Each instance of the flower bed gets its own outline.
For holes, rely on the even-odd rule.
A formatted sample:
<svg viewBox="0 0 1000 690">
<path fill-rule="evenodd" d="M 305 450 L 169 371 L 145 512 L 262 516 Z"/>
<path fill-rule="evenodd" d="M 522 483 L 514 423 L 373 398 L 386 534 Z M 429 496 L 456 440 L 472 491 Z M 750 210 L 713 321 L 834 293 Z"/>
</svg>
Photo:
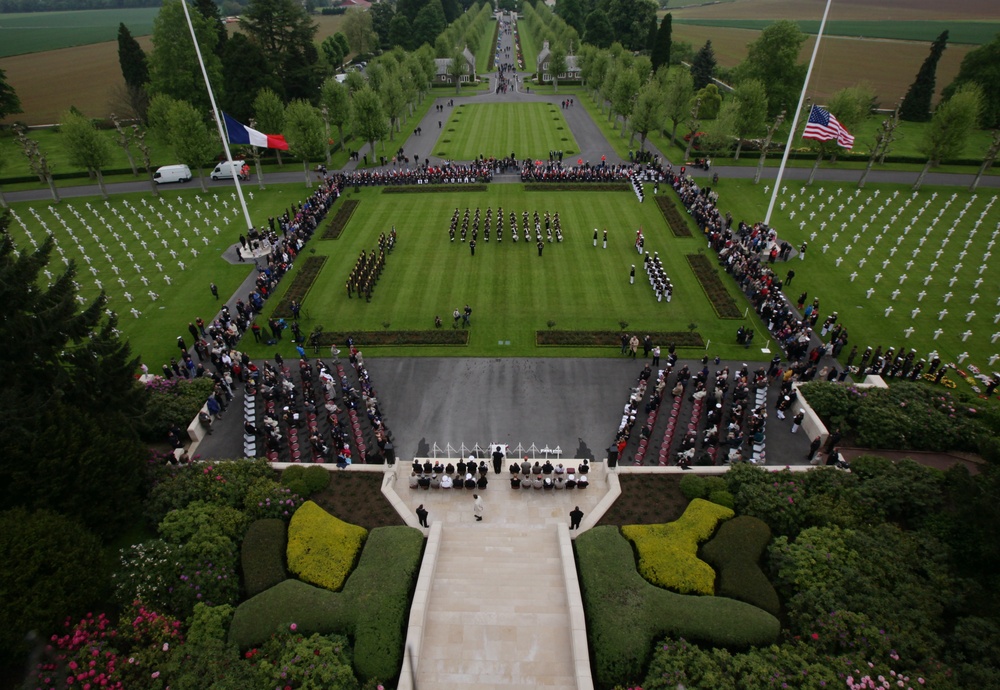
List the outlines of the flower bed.
<svg viewBox="0 0 1000 690">
<path fill-rule="evenodd" d="M 672 232 L 677 237 L 691 237 L 692 233 L 686 216 L 680 211 L 670 194 L 656 196 L 656 202 L 659 208 Z"/>
<path fill-rule="evenodd" d="M 686 258 L 694 274 L 707 296 L 719 318 L 728 319 L 741 319 L 742 315 L 734 299 L 725 286 L 716 269 L 706 255 L 696 254 L 688 254 Z"/>
<path fill-rule="evenodd" d="M 701 499 L 694 499 L 679 520 L 670 523 L 657 525 L 631 525 L 622 527 L 622 534 L 633 543 L 638 554 L 640 574 L 652 584 L 684 593 L 714 594 L 715 573 L 708 564 L 697 558 L 698 544 L 711 536 L 720 521 L 730 519 L 735 514 L 732 510 Z"/>
<path fill-rule="evenodd" d="M 524 190 L 532 192 L 614 192 L 631 191 L 630 185 L 624 182 L 618 183 L 597 182 L 593 183 L 580 182 L 576 183 L 565 182 L 539 183 L 524 183 Z"/>
<path fill-rule="evenodd" d="M 337 239 L 341 234 L 350 220 L 357 207 L 361 203 L 357 200 L 344 200 L 341 204 L 334 216 L 327 225 L 321 239 Z"/>
<path fill-rule="evenodd" d="M 319 345 L 344 344 L 349 336 L 357 342 L 369 346 L 422 345 L 450 345 L 463 346 L 468 344 L 469 334 L 467 330 L 455 329 L 438 329 L 422 331 L 375 331 L 341 332 L 324 332 L 320 334 Z"/>
<path fill-rule="evenodd" d="M 771 540 L 771 529 L 762 520 L 749 516 L 738 516 L 724 523 L 716 535 L 702 549 L 702 558 L 716 569 L 718 577 L 716 591 L 719 595 L 728 597 L 754 605 L 777 617 L 780 613 L 780 602 L 773 586 L 759 565 L 763 553 Z"/>
<path fill-rule="evenodd" d="M 391 186 L 383 187 L 381 194 L 431 193 L 474 192 L 486 192 L 488 188 L 487 184 L 477 183 L 472 183 L 464 184 L 438 184 L 416 185 Z"/>
<path fill-rule="evenodd" d="M 627 680 L 636 681 L 642 678 L 651 656 L 654 642 L 666 635 L 704 640 L 718 646 L 767 645 L 777 639 L 780 629 L 779 620 L 762 610 L 745 603 L 723 597 L 681 595 L 652 586 L 636 572 L 634 557 L 629 543 L 615 527 L 597 527 L 582 534 L 574 541 L 595 678 L 597 687 L 612 687 Z"/>
<path fill-rule="evenodd" d="M 322 256 L 311 256 L 299 262 L 299 269 L 288 289 L 277 306 L 273 314 L 274 318 L 283 318 L 288 319 L 293 317 L 291 303 L 295 301 L 301 304 L 321 271 L 328 257 Z"/>
<path fill-rule="evenodd" d="M 339 591 L 354 565 L 367 534 L 365 529 L 342 521 L 328 513 L 311 501 L 307 501 L 293 516 L 289 525 L 288 536 L 287 558 L 289 570 L 304 581 L 334 591 Z"/>
<path fill-rule="evenodd" d="M 622 333 L 613 331 L 580 331 L 540 330 L 536 332 L 536 345 L 541 346 L 620 347 Z M 701 334 L 693 330 L 692 332 L 653 332 L 649 334 L 653 341 L 664 344 L 671 343 L 678 347 L 703 348 L 705 344 Z"/>
</svg>

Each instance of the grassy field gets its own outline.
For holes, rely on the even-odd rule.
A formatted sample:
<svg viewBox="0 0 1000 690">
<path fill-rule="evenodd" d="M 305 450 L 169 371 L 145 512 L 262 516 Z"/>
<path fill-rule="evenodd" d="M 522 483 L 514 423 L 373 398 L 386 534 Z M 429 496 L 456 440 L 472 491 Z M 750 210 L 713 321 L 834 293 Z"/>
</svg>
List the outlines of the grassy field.
<svg viewBox="0 0 1000 690">
<path fill-rule="evenodd" d="M 160 8 L 134 8 L 112 10 L 89 10 L 35 13 L 8 13 L 0 15 L 0 58 L 116 40 L 119 24 L 124 22 L 134 37 L 151 34 L 153 22 Z"/>
<path fill-rule="evenodd" d="M 513 151 L 520 160 L 526 157 L 547 159 L 550 150 L 562 150 L 565 155 L 576 154 L 579 149 L 558 107 L 554 104 L 538 103 L 517 104 L 511 103 L 463 104 L 457 106 L 447 121 L 434 149 L 434 155 L 455 160 L 470 160 L 481 156 L 507 156 Z"/>
<path fill-rule="evenodd" d="M 746 351 L 735 345 L 734 334 L 743 321 L 718 319 L 683 256 L 705 250 L 700 238 L 673 238 L 654 203 L 639 204 L 632 193 L 526 192 L 521 185 L 492 185 L 487 192 L 410 194 L 383 196 L 377 188 L 346 195 L 361 202 L 344 234 L 338 240 L 314 241 L 309 250 L 329 257 L 323 271 L 304 301 L 301 322 L 306 333 L 319 323 L 327 330 L 382 330 L 430 329 L 437 314 L 449 329 L 452 311 L 469 303 L 473 309 L 469 346 L 374 348 L 382 355 L 541 356 L 615 356 L 618 348 L 544 348 L 535 346 L 535 330 L 546 330 L 551 320 L 556 330 L 619 330 L 618 321 L 628 321 L 628 331 L 686 331 L 691 323 L 711 345 L 708 352 L 737 357 Z M 449 241 L 448 228 L 454 209 L 502 207 L 505 213 L 559 212 L 565 242 L 546 244 L 541 258 L 533 243 L 512 243 L 508 231 L 502 243 L 479 241 L 474 257 L 466 243 Z M 394 224 L 399 235 L 397 247 L 388 260 L 370 303 L 348 297 L 343 284 L 361 251 L 374 249 L 378 234 L 389 231 Z M 658 302 L 641 269 L 641 259 L 634 250 L 635 230 L 641 225 L 647 235 L 646 249 L 659 252 L 676 287 L 672 303 Z M 593 248 L 593 227 L 609 230 L 609 249 Z M 253 356 L 273 356 L 273 348 L 247 345 Z M 640 268 L 635 285 L 629 285 L 630 265 Z M 287 341 L 282 348 L 294 355 Z M 736 286 L 727 281 L 735 296 Z"/>
<path fill-rule="evenodd" d="M 910 20 L 1000 20 L 1000 13 L 994 0 L 966 0 L 944 3 L 937 0 L 838 0 L 831 5 L 829 20 L 905 21 Z M 742 0 L 705 3 L 700 4 L 686 0 L 672 0 L 674 18 L 759 19 L 819 19 L 823 11 L 824 4 L 820 2 L 803 2 L 799 0 Z"/>
<path fill-rule="evenodd" d="M 924 43 L 861 39 L 829 36 L 823 40 L 810 83 L 810 95 L 818 99 L 826 99 L 841 88 L 852 86 L 864 79 L 872 82 L 876 90 L 878 101 L 885 107 L 890 107 L 902 98 L 928 53 L 929 46 Z M 711 39 L 719 65 L 732 68 L 746 57 L 748 44 L 757 38 L 760 32 L 742 29 L 707 27 L 674 23 L 673 40 L 690 42 L 696 49 Z M 936 80 L 937 94 L 956 77 L 962 59 L 974 47 L 966 45 L 949 45 L 938 65 Z M 816 38 L 808 37 L 801 50 L 800 61 L 808 61 Z M 877 65 L 879 69 L 859 69 L 859 65 Z"/>
<path fill-rule="evenodd" d="M 207 288 L 215 281 L 221 295 L 232 295 L 254 265 L 231 265 L 219 257 L 244 228 L 242 216 L 234 213 L 237 206 L 229 190 L 208 195 L 163 189 L 160 202 L 151 194 L 116 195 L 107 205 L 96 198 L 76 199 L 54 206 L 44 203 L 16 203 L 10 205 L 26 228 L 14 219 L 9 231 L 19 247 L 31 251 L 30 237 L 40 243 L 48 231 L 53 233 L 66 258 L 75 261 L 80 295 L 90 301 L 100 293 L 97 280 L 110 297 L 109 308 L 119 313 L 120 327 L 151 370 L 158 371 L 161 365 L 177 353 L 175 339 L 180 334 L 190 341 L 187 324 L 199 316 L 208 321 L 217 312 L 218 304 Z M 244 189 L 254 197 L 248 200 L 254 224 L 265 225 L 268 217 L 307 196 L 301 185 L 288 185 L 267 190 Z M 55 251 L 49 269 L 54 276 L 64 269 L 60 254 Z M 148 294 L 150 290 L 160 295 L 154 302 Z M 132 307 L 142 313 L 137 318 L 131 314 Z M 176 259 L 169 254 L 170 249 L 177 252 Z M 88 223 L 97 239 L 84 226 Z M 155 267 L 158 262 L 164 267 L 162 272 Z M 110 231 L 101 219 L 112 225 Z M 131 303 L 124 293 L 133 295 Z M 91 274 L 90 265 L 98 272 Z"/>
<path fill-rule="evenodd" d="M 1000 285 L 993 276 L 997 262 L 992 257 L 1000 216 L 994 192 L 985 190 L 976 195 L 953 188 L 924 187 L 915 197 L 908 187 L 897 185 L 869 185 L 854 198 L 855 186 L 817 183 L 803 192 L 801 183 L 788 183 L 771 220 L 780 237 L 797 246 L 803 241 L 809 244 L 805 260 L 792 259 L 788 266 L 798 273 L 786 294 L 793 299 L 802 291 L 821 299 L 822 315 L 836 310 L 862 351 L 866 345 L 916 348 L 921 357 L 936 348 L 945 362 L 955 361 L 962 352 L 970 353 L 965 365 L 974 364 L 984 371 L 992 371 L 987 358 L 1000 351 L 1000 342 L 993 342 L 993 334 L 1000 330 L 995 320 L 1000 310 Z M 766 185 L 724 180 L 718 184 L 721 208 L 731 211 L 735 219 L 762 220 L 769 199 Z M 779 266 L 777 272 L 782 275 L 787 267 Z M 928 274 L 932 279 L 925 287 L 924 280 Z M 914 328 L 909 338 L 904 329 Z M 963 333 L 972 332 L 964 341 Z"/>
<path fill-rule="evenodd" d="M 980 45 L 991 42 L 1000 30 L 1000 22 L 970 21 L 930 21 L 926 20 L 912 21 L 840 21 L 827 21 L 824 34 L 828 36 L 838 36 L 931 42 L 945 30 L 949 30 L 949 42 L 953 44 L 967 44 Z M 726 28 L 738 28 L 762 31 L 775 21 L 770 19 L 676 19 L 677 23 Z M 815 35 L 819 28 L 819 19 L 797 20 L 798 27 L 805 33 Z"/>
</svg>

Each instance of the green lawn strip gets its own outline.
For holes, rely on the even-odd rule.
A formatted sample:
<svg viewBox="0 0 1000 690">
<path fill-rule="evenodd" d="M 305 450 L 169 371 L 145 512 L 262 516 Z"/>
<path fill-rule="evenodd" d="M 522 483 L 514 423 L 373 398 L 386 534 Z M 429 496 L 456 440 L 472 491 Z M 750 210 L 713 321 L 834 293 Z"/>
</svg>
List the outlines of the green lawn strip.
<svg viewBox="0 0 1000 690">
<path fill-rule="evenodd" d="M 149 35 L 160 7 L 134 8 L 119 8 L 113 11 L 99 10 L 85 10 L 46 12 L 3 13 L 3 25 L 0 29 L 0 58 L 116 40 L 119 23 L 125 23 L 134 37 Z"/>
<path fill-rule="evenodd" d="M 789 182 L 774 212 L 771 223 L 781 237 L 797 247 L 804 241 L 810 243 L 804 262 L 796 258 L 776 269 L 782 278 L 788 268 L 797 271 L 793 286 L 785 291 L 792 300 L 805 290 L 810 300 L 819 297 L 823 316 L 835 310 L 851 336 L 851 345 L 917 348 L 919 358 L 936 349 L 944 362 L 955 362 L 959 354 L 967 351 L 971 358 L 965 362 L 990 372 L 986 359 L 1000 349 L 990 338 L 999 328 L 993 323 L 1000 294 L 1000 284 L 990 278 L 998 253 L 987 246 L 1000 218 L 1000 205 L 994 204 L 973 237 L 971 231 L 995 192 L 981 189 L 938 259 L 934 254 L 972 195 L 963 189 L 926 186 L 903 213 L 897 209 L 913 192 L 905 185 L 867 185 L 861 198 L 866 199 L 879 192 L 879 198 L 858 215 L 859 199 L 849 203 L 844 200 L 855 188 L 855 184 L 816 183 L 805 191 L 806 204 L 811 194 L 818 199 L 801 212 L 803 183 Z M 769 197 L 762 184 L 754 187 L 749 181 L 719 181 L 720 209 L 731 212 L 735 221 L 756 222 L 764 217 Z M 935 217 L 944 211 L 916 258 L 912 255 Z M 932 194 L 938 194 L 906 235 L 902 233 Z M 877 214 L 878 207 L 898 191 L 899 195 L 887 210 Z M 977 271 L 987 251 L 995 255 L 986 260 L 990 269 L 981 275 Z M 810 221 L 807 214 L 816 211 L 821 200 L 829 206 Z M 964 264 L 953 287 L 948 285 L 958 263 Z M 925 288 L 923 278 L 931 273 L 933 281 Z M 973 333 L 964 342 L 961 335 L 969 329 Z M 852 244 L 851 252 L 844 256 L 845 245 Z M 915 328 L 908 339 L 903 329 Z M 898 281 L 904 273 L 909 277 L 902 285 Z M 946 308 L 949 312 L 939 321 L 939 313 Z M 857 243 L 853 241 L 854 234 L 864 234 Z M 876 244 L 875 236 L 881 232 L 884 238 Z M 940 327 L 942 333 L 936 340 L 933 333 Z M 815 241 L 810 241 L 811 232 L 819 233 Z M 835 264 L 838 257 L 845 258 L 839 267 Z M 950 292 L 953 296 L 945 303 L 944 295 Z M 866 295 L 869 288 L 874 288 L 871 299 Z M 973 294 L 979 295 L 975 303 L 970 304 Z M 969 312 L 975 312 L 970 321 L 965 321 Z M 958 197 L 945 208 L 954 193 Z M 938 262 L 932 273 L 931 262 Z M 979 287 L 973 282 L 982 277 Z M 843 213 L 836 209 L 844 203 Z"/>
<path fill-rule="evenodd" d="M 551 328 L 567 331 L 620 331 L 619 321 L 628 322 L 627 332 L 698 332 L 715 355 L 739 357 L 745 353 L 734 341 L 735 324 L 718 318 L 683 256 L 705 249 L 702 237 L 674 238 L 654 204 L 639 204 L 631 192 L 608 192 L 586 195 L 575 192 L 529 193 L 520 185 L 491 185 L 486 193 L 401 194 L 386 204 L 379 188 L 347 189 L 344 200 L 368 200 L 353 217 L 347 232 L 336 242 L 311 242 L 303 256 L 327 255 L 325 267 L 303 303 L 299 321 L 305 333 L 319 325 L 324 332 L 432 331 L 435 316 L 440 316 L 448 331 L 453 310 L 470 303 L 474 311 L 465 356 L 614 356 L 616 350 L 589 347 L 537 348 L 535 332 Z M 533 243 L 511 242 L 508 230 L 502 243 L 479 241 L 474 258 L 467 243 L 449 241 L 448 229 L 454 210 L 499 208 L 520 218 L 523 211 L 559 213 L 565 241 L 546 243 L 540 258 Z M 398 241 L 370 301 L 348 298 L 343 282 L 360 252 L 374 249 L 379 234 L 396 226 Z M 642 226 L 648 251 L 657 251 L 675 288 L 672 303 L 658 302 L 647 281 L 628 282 L 630 267 L 634 263 L 641 275 L 642 258 L 634 249 L 635 231 Z M 456 354 L 453 345 L 400 347 L 380 346 L 366 354 L 411 356 Z M 242 345 L 252 357 L 273 357 L 274 349 L 245 340 Z M 291 282 L 283 280 L 261 316 L 267 319 Z M 609 230 L 609 249 L 593 248 L 593 228 Z M 278 346 L 286 356 L 296 356 L 287 339 Z M 753 315 L 747 323 L 762 335 L 762 327 Z M 727 288 L 738 298 L 736 283 L 726 277 Z M 368 345 L 356 337 L 360 347 Z"/>
<path fill-rule="evenodd" d="M 578 105 L 583 106 L 601 131 L 614 151 L 625 160 L 628 160 L 628 153 L 630 149 L 628 137 L 622 137 L 620 123 L 616 117 L 613 122 L 609 122 L 607 114 L 602 112 L 599 104 L 595 102 L 588 91 L 586 94 L 581 94 L 575 97 Z M 638 150 L 638 143 L 631 149 Z"/>
<path fill-rule="evenodd" d="M 308 294 L 312 286 L 322 269 L 327 259 L 327 256 L 310 256 L 299 262 L 299 266 L 292 279 L 289 287 L 284 293 L 273 314 L 275 318 L 291 319 L 294 315 L 291 306 L 293 301 L 301 304 Z"/>
<path fill-rule="evenodd" d="M 325 221 L 326 225 L 321 238 L 325 240 L 333 240 L 338 239 L 345 229 L 361 201 L 354 199 L 345 199 L 335 206 L 333 217 Z"/>
<path fill-rule="evenodd" d="M 513 152 L 519 160 L 527 157 L 546 159 L 552 150 L 562 150 L 566 156 L 576 154 L 579 149 L 558 107 L 547 103 L 493 103 L 489 104 L 460 104 L 452 112 L 434 148 L 435 155 L 454 160 L 470 160 L 485 156 L 505 157 Z"/>
<path fill-rule="evenodd" d="M 196 190 L 163 190 L 162 203 L 148 192 L 112 196 L 108 206 L 98 197 L 71 199 L 53 207 L 49 202 L 17 202 L 10 205 L 29 230 L 25 231 L 17 221 L 11 221 L 9 232 L 21 250 L 32 251 L 28 233 L 40 244 L 46 233 L 41 221 L 54 233 L 66 256 L 75 262 L 80 296 L 90 301 L 100 294 L 96 279 L 110 299 L 107 307 L 119 313 L 119 329 L 130 342 L 134 354 L 140 355 L 152 372 L 159 372 L 161 365 L 177 355 L 176 337 L 182 335 L 189 346 L 192 342 L 186 325 L 201 316 L 207 323 L 216 313 L 221 303 L 212 296 L 208 285 L 214 281 L 222 298 L 230 296 L 253 269 L 253 264 L 231 264 L 220 258 L 223 251 L 236 242 L 245 225 L 231 190 L 214 190 L 208 195 Z M 259 227 L 266 226 L 267 217 L 278 215 L 291 204 L 301 202 L 309 193 L 300 185 L 276 185 L 261 193 L 258 189 L 248 201 L 252 222 Z M 87 202 L 108 221 L 134 257 L 131 261 L 107 228 L 86 207 Z M 53 251 L 49 269 L 54 277 L 65 268 L 58 253 Z M 79 250 L 50 208 L 66 221 L 84 249 Z M 83 254 L 89 256 L 98 275 L 92 275 Z M 152 213 L 140 202 L 144 197 L 156 208 Z M 95 241 L 84 226 L 86 220 L 98 237 Z M 132 233 L 137 231 L 149 249 L 144 249 Z M 111 213 L 112 207 L 125 217 L 124 224 Z M 99 244 L 103 244 L 112 261 L 108 262 Z M 159 295 L 155 302 L 147 295 L 150 290 Z M 132 307 L 142 313 L 137 319 L 130 313 Z M 29 209 L 34 209 L 42 221 L 36 220 Z M 170 249 L 178 253 L 176 259 L 169 256 Z M 80 214 L 81 221 L 72 214 L 72 208 Z M 113 273 L 112 265 L 119 267 L 119 275 Z M 158 262 L 164 267 L 162 273 L 155 267 Z M 125 208 L 126 201 L 137 211 Z M 133 297 L 131 303 L 125 295 L 126 291 Z M 139 220 L 137 214 L 142 213 L 146 221 Z M 137 264 L 142 272 L 137 272 L 132 264 Z M 148 286 L 140 281 L 145 275 Z"/>
<path fill-rule="evenodd" d="M 401 668 L 409 606 L 422 554 L 423 538 L 419 531 L 408 527 L 382 527 L 371 530 L 356 568 L 347 579 L 342 592 L 334 593 L 291 578 L 243 602 L 237 609 L 229 629 L 229 641 L 245 649 L 261 644 L 279 629 L 286 631 L 293 622 L 301 635 L 336 633 L 347 634 L 353 642 L 355 671 L 365 680 L 376 678 L 385 682 L 394 679 Z"/>
<path fill-rule="evenodd" d="M 927 42 L 932 42 L 946 29 L 949 33 L 949 43 L 981 45 L 992 41 L 1000 30 L 1000 22 L 978 21 L 965 21 L 907 20 L 903 21 L 859 20 L 830 20 L 823 29 L 825 35 Z M 775 22 L 771 19 L 718 19 L 678 18 L 676 23 L 705 26 L 756 30 L 761 31 Z M 805 34 L 816 35 L 821 23 L 817 20 L 793 20 Z"/>
<path fill-rule="evenodd" d="M 491 56 L 495 53 L 496 37 L 499 27 L 499 22 L 493 17 L 491 17 L 481 35 L 478 46 L 469 46 L 476 58 L 476 66 L 478 74 L 481 78 L 488 78 L 489 73 L 493 71 L 491 60 Z"/>
<path fill-rule="evenodd" d="M 775 617 L 751 605 L 722 597 L 681 595 L 655 587 L 644 580 L 637 572 L 631 546 L 616 527 L 597 527 L 579 536 L 574 542 L 587 625 L 587 631 L 597 684 L 601 687 L 612 687 L 626 679 L 636 683 L 643 679 L 650 660 L 654 643 L 665 636 L 705 642 L 714 646 L 743 647 L 749 645 L 765 645 L 777 640 L 781 625 Z"/>
<path fill-rule="evenodd" d="M 767 524 L 757 518 L 749 516 L 738 516 L 722 524 L 713 538 L 701 547 L 700 557 L 716 570 L 716 594 L 751 604 L 777 617 L 781 608 L 777 592 L 759 565 L 764 551 L 771 539 L 771 531 Z"/>
</svg>

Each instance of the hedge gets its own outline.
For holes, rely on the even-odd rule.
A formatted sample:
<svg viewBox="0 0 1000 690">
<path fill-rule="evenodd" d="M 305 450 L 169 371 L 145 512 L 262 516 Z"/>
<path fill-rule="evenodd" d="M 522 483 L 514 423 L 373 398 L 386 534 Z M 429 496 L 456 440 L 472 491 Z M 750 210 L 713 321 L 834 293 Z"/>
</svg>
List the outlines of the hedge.
<svg viewBox="0 0 1000 690">
<path fill-rule="evenodd" d="M 598 687 L 609 687 L 642 681 L 649 663 L 654 643 L 666 636 L 702 641 L 713 645 L 737 648 L 769 644 L 777 639 L 780 629 L 778 619 L 760 609 L 732 599 L 712 596 L 704 597 L 676 594 L 650 585 L 636 571 L 630 545 L 614 526 L 594 528 L 578 536 L 574 541 L 591 653 Z"/>
<path fill-rule="evenodd" d="M 693 499 L 680 519 L 670 523 L 647 525 L 630 525 L 622 527 L 622 534 L 633 543 L 638 554 L 639 571 L 646 580 L 655 585 L 685 593 L 714 594 L 715 573 L 709 565 L 697 558 L 698 544 L 712 536 L 719 522 L 731 518 L 735 514 L 732 510 L 701 499 Z"/>
<path fill-rule="evenodd" d="M 388 685 L 401 669 L 410 602 L 422 555 L 423 537 L 418 530 L 407 527 L 380 527 L 371 531 L 357 567 L 348 579 L 342 592 L 334 593 L 294 580 L 287 580 L 249 599 L 238 607 L 229 630 L 229 641 L 244 649 L 264 643 L 277 629 L 286 630 L 294 622 L 300 635 L 345 633 L 352 638 L 355 670 L 363 680 L 376 678 Z"/>
<path fill-rule="evenodd" d="M 248 596 L 252 597 L 284 581 L 288 578 L 285 566 L 285 556 L 287 544 L 287 535 L 285 521 L 275 518 L 258 520 L 252 523 L 245 536 L 241 550 L 241 559 L 244 586 Z"/>
<path fill-rule="evenodd" d="M 281 484 L 289 488 L 300 496 L 307 497 L 326 488 L 330 481 L 330 472 L 323 467 L 315 465 L 291 465 L 281 473 Z"/>
<path fill-rule="evenodd" d="M 728 490 L 727 481 L 722 477 L 687 474 L 680 480 L 680 489 L 683 495 L 689 500 L 700 498 L 705 499 L 712 503 L 732 509 L 734 505 L 734 498 Z"/>
<path fill-rule="evenodd" d="M 536 335 L 536 345 L 541 346 L 613 347 L 620 347 L 622 333 L 614 331 L 574 331 L 552 330 L 537 330 Z M 654 332 L 648 333 L 655 342 L 672 344 L 678 347 L 691 347 L 704 348 L 705 344 L 701 334 L 696 331 L 689 332 Z"/>
<path fill-rule="evenodd" d="M 163 443 L 170 427 L 175 425 L 183 429 L 195 418 L 214 388 L 214 381 L 209 377 L 189 379 L 165 379 L 157 377 L 146 384 L 138 383 L 134 385 L 145 388 L 147 401 L 143 415 L 138 420 L 137 428 L 141 439 L 149 443 Z"/>
<path fill-rule="evenodd" d="M 328 224 L 322 236 L 322 239 L 337 239 L 342 233 L 360 202 L 357 200 L 344 200 L 333 217 Z"/>
<path fill-rule="evenodd" d="M 290 286 L 273 312 L 274 318 L 291 319 L 294 315 L 291 308 L 292 302 L 302 303 L 312 286 L 314 282 L 321 272 L 326 261 L 327 257 L 323 256 L 311 256 L 300 262 L 300 269 L 295 275 Z"/>
<path fill-rule="evenodd" d="M 366 529 L 342 521 L 328 513 L 312 501 L 307 501 L 295 512 L 289 525 L 287 553 L 288 568 L 294 574 L 306 582 L 334 591 L 341 589 L 356 560 L 367 535 Z"/>
<path fill-rule="evenodd" d="M 718 274 L 717 270 L 706 256 L 701 254 L 688 254 L 686 258 L 694 274 L 707 296 L 719 318 L 728 319 L 737 319 L 742 318 L 742 314 L 734 299 L 725 286 Z"/>
<path fill-rule="evenodd" d="M 718 575 L 716 591 L 718 595 L 732 598 L 758 607 L 775 616 L 780 614 L 780 603 L 777 593 L 768 578 L 759 566 L 761 557 L 771 538 L 770 527 L 760 519 L 749 516 L 739 516 L 723 524 L 714 538 L 704 545 L 701 552 L 703 559 L 715 568 Z"/>
</svg>

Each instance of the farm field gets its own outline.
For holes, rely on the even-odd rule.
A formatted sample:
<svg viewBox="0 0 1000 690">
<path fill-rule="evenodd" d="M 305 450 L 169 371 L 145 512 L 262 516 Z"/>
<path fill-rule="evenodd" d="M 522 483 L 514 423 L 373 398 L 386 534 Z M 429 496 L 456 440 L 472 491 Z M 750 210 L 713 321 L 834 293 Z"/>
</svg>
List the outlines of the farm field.
<svg viewBox="0 0 1000 690">
<path fill-rule="evenodd" d="M 577 153 L 579 149 L 558 107 L 554 104 L 540 103 L 497 103 L 493 104 L 461 104 L 456 107 L 447 121 L 434 149 L 434 155 L 451 160 L 470 160 L 481 156 L 507 156 L 513 151 L 519 160 L 528 157 L 547 159 L 551 150 L 562 150 L 566 156 Z"/>
<path fill-rule="evenodd" d="M 967 0 L 945 3 L 935 0 L 838 0 L 831 5 L 829 20 L 861 20 L 884 21 L 923 20 L 1000 20 L 1000 9 L 993 0 Z M 672 0 L 674 18 L 757 19 L 820 19 L 825 4 L 817 0 L 806 2 L 799 0 L 734 0 L 696 5 L 686 0 Z"/>
<path fill-rule="evenodd" d="M 929 46 L 923 43 L 829 37 L 824 37 L 811 80 L 810 93 L 814 98 L 825 99 L 840 89 L 867 80 L 874 84 L 879 102 L 885 107 L 890 107 L 902 98 L 928 53 Z M 725 67 L 733 67 L 747 56 L 747 45 L 758 36 L 760 32 L 742 29 L 706 27 L 674 23 L 673 40 L 690 42 L 696 49 L 711 39 L 719 65 Z M 938 95 L 956 76 L 962 59 L 974 47 L 966 45 L 949 45 L 939 62 L 936 82 Z M 801 48 L 800 61 L 808 61 L 815 38 L 809 36 Z"/>
<path fill-rule="evenodd" d="M 710 343 L 709 352 L 736 358 L 746 351 L 735 344 L 735 330 L 748 321 L 719 319 L 686 262 L 685 255 L 705 251 L 700 237 L 676 238 L 670 232 L 654 202 L 640 204 L 632 192 L 527 192 L 518 184 L 491 185 L 486 192 L 444 192 L 383 195 L 380 189 L 367 188 L 345 195 L 361 203 L 339 240 L 312 240 L 308 251 L 328 257 L 322 272 L 303 301 L 300 322 L 304 333 L 319 325 L 326 331 L 432 329 L 436 314 L 450 329 L 452 311 L 468 303 L 473 310 L 469 344 L 465 347 L 375 347 L 379 355 L 544 356 L 618 356 L 618 348 L 543 348 L 535 345 L 535 331 L 550 328 L 557 330 L 619 330 L 619 320 L 628 322 L 627 331 L 688 331 L 690 323 Z M 512 242 L 507 228 L 502 242 L 479 240 L 474 257 L 467 242 L 449 241 L 448 229 L 454 210 L 498 209 L 521 218 L 522 211 L 559 213 L 565 241 L 547 243 L 540 258 L 534 242 Z M 395 227 L 399 238 L 369 302 L 348 298 L 344 284 L 360 253 L 376 248 L 378 235 Z M 633 243 L 639 226 L 646 232 L 646 250 L 658 252 L 676 289 L 671 302 L 657 302 Z M 609 229 L 609 249 L 593 246 L 593 228 Z M 252 356 L 273 357 L 273 348 L 243 343 Z M 628 284 L 631 264 L 638 266 L 635 285 Z M 739 297 L 735 282 L 725 280 L 732 295 Z M 277 301 L 272 298 L 264 315 L 269 315 Z M 276 294 L 279 299 L 287 288 L 287 279 Z M 761 337 L 761 326 L 752 321 Z"/>
<path fill-rule="evenodd" d="M 242 213 L 233 213 L 239 207 L 230 188 L 206 194 L 187 191 L 179 193 L 164 189 L 158 200 L 151 193 L 116 195 L 106 204 L 98 198 L 76 199 L 56 205 L 44 203 L 13 203 L 9 232 L 20 250 L 32 251 L 31 239 L 40 244 L 48 232 L 53 233 L 63 253 L 54 250 L 48 271 L 55 277 L 64 267 L 61 257 L 75 262 L 80 295 L 89 303 L 103 289 L 110 298 L 108 307 L 119 314 L 119 326 L 132 345 L 133 354 L 140 355 L 154 373 L 177 352 L 176 337 L 180 335 L 190 341 L 187 324 L 200 316 L 207 321 L 216 313 L 219 304 L 209 292 L 209 283 L 215 282 L 222 296 L 231 295 L 253 268 L 253 263 L 233 265 L 221 259 L 221 253 L 234 242 L 244 227 Z M 268 217 L 308 196 L 301 185 L 276 186 L 264 192 L 245 188 L 253 223 L 264 226 Z M 150 290 L 159 296 L 154 301 L 149 294 Z"/>
<path fill-rule="evenodd" d="M 151 33 L 154 20 L 160 8 L 131 8 L 112 10 L 82 10 L 78 11 L 0 14 L 0 57 L 7 57 L 116 40 L 119 24 L 123 22 L 134 36 L 143 36 Z"/>
<path fill-rule="evenodd" d="M 775 270 L 782 278 L 789 267 L 798 274 L 785 294 L 794 300 L 802 291 L 821 299 L 821 315 L 835 310 L 861 350 L 866 346 L 915 348 L 921 358 L 936 349 L 944 362 L 957 362 L 962 353 L 969 353 L 961 369 L 971 364 L 986 372 L 992 371 L 989 358 L 999 352 L 1000 284 L 993 278 L 998 260 L 992 258 L 1000 230 L 1000 210 L 995 192 L 983 189 L 976 195 L 954 188 L 926 187 L 916 194 L 903 185 L 869 185 L 861 191 L 850 185 L 816 183 L 807 189 L 798 182 L 786 183 L 770 225 L 795 246 L 808 242 L 805 260 L 795 258 Z M 769 198 L 770 186 L 723 180 L 719 182 L 720 208 L 747 222 L 763 219 Z"/>
<path fill-rule="evenodd" d="M 1000 31 L 1000 22 L 970 21 L 901 21 L 833 20 L 827 22 L 824 32 L 824 36 L 837 36 L 932 42 L 945 30 L 949 30 L 949 43 L 981 45 L 992 41 Z M 677 19 L 676 23 L 727 28 L 740 28 L 761 31 L 773 23 L 773 19 Z M 804 33 L 815 35 L 819 30 L 820 19 L 796 20 L 799 27 Z"/>
</svg>

